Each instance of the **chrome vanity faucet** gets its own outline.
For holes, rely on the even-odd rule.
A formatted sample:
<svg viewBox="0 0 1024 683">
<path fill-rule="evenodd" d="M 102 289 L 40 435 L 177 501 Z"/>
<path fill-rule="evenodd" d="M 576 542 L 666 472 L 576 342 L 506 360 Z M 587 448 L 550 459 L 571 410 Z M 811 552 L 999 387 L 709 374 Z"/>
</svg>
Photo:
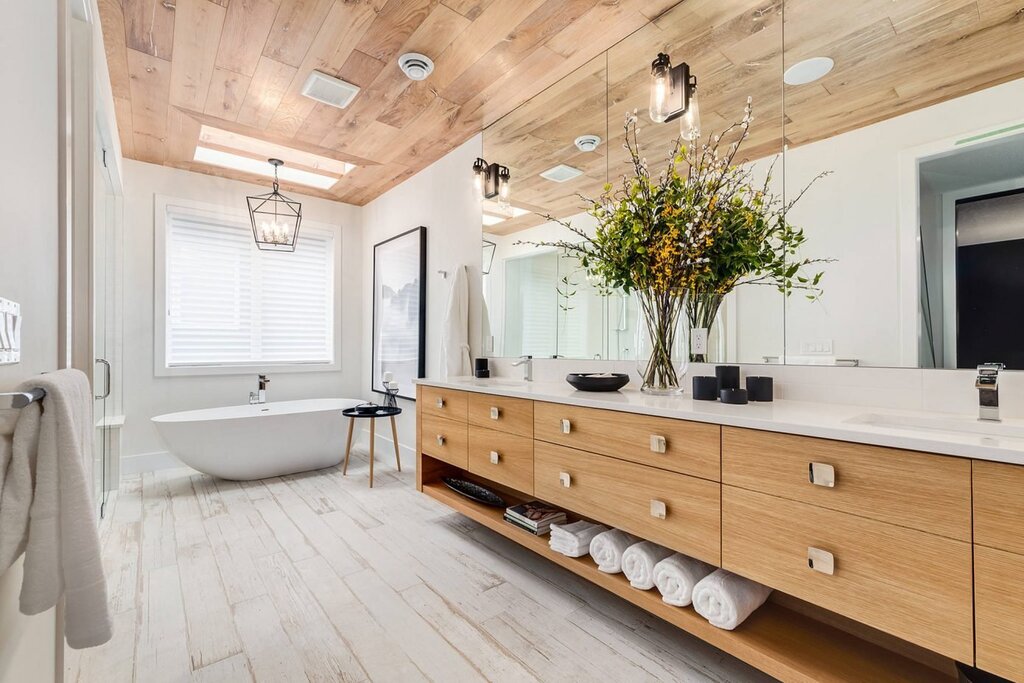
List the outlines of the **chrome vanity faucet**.
<svg viewBox="0 0 1024 683">
<path fill-rule="evenodd" d="M 1006 366 L 1002 363 L 985 363 L 978 366 L 978 373 L 975 385 L 979 392 L 979 420 L 1000 422 L 998 383 L 999 374 Z"/>
<path fill-rule="evenodd" d="M 250 392 L 249 399 L 250 405 L 257 404 L 262 404 L 266 403 L 266 388 L 270 381 L 266 375 L 260 374 L 258 377 L 258 392 Z"/>
<path fill-rule="evenodd" d="M 532 355 L 525 355 L 520 357 L 520 360 L 512 364 L 513 367 L 523 366 L 524 381 L 533 381 L 532 372 L 533 369 L 532 364 Z"/>
</svg>

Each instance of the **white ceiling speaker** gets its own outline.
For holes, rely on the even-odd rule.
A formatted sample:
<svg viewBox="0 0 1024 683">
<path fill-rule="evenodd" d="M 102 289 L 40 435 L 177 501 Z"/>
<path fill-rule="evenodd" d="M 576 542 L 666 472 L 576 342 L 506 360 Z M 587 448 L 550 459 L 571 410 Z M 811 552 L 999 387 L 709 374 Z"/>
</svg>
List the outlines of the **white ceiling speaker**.
<svg viewBox="0 0 1024 683">
<path fill-rule="evenodd" d="M 360 91 L 359 87 L 342 80 L 314 70 L 304 83 L 301 93 L 305 96 L 331 106 L 342 108 L 346 108 Z"/>
<path fill-rule="evenodd" d="M 561 183 L 566 182 L 583 174 L 582 170 L 564 164 L 560 164 L 539 174 L 542 177 L 548 180 Z"/>
<path fill-rule="evenodd" d="M 601 143 L 601 139 L 598 135 L 586 134 L 576 138 L 574 142 L 575 146 L 582 152 L 594 152 Z"/>
<path fill-rule="evenodd" d="M 783 78 L 785 84 L 794 86 L 807 84 L 819 80 L 834 69 L 834 60 L 828 57 L 813 57 L 796 63 L 785 70 Z"/>
<path fill-rule="evenodd" d="M 407 77 L 415 81 L 421 81 L 427 78 L 432 72 L 434 68 L 434 64 L 430 58 L 424 55 L 417 53 L 406 53 L 399 57 L 399 64 L 400 68 Z"/>
</svg>

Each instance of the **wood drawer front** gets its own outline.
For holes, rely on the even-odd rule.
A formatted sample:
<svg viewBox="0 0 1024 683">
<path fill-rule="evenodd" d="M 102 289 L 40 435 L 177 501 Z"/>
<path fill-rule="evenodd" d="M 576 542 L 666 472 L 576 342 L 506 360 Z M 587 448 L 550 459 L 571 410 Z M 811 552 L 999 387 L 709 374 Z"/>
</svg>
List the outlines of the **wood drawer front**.
<svg viewBox="0 0 1024 683">
<path fill-rule="evenodd" d="M 530 495 L 534 494 L 534 443 L 532 438 L 469 425 L 469 443 L 468 470 L 472 473 Z"/>
<path fill-rule="evenodd" d="M 468 397 L 468 419 L 469 423 L 496 430 L 533 438 L 534 428 L 533 400 L 521 399 L 475 393 L 470 393 Z"/>
<path fill-rule="evenodd" d="M 535 439 L 716 481 L 720 481 L 720 426 L 709 424 L 558 404 L 535 402 Z M 658 438 L 663 440 L 664 453 L 656 451 Z M 563 420 L 568 420 L 568 434 L 564 430 Z"/>
<path fill-rule="evenodd" d="M 974 510 L 974 542 L 980 545 L 1005 550 L 1024 555 L 1024 470 L 1024 466 L 983 461 L 973 461 Z"/>
<path fill-rule="evenodd" d="M 854 514 L 965 541 L 971 541 L 971 473 L 969 460 L 837 441 L 745 429 L 724 427 L 722 437 L 722 461 L 723 483 Z M 821 485 L 827 478 L 827 467 L 834 467 L 834 487 Z M 818 485 L 811 482 L 810 469 L 816 463 Z M 818 465 L 826 465 L 824 477 Z"/>
<path fill-rule="evenodd" d="M 723 512 L 722 567 L 754 580 L 952 658 L 969 662 L 973 656 L 972 605 L 972 553 L 971 544 L 914 530 L 730 486 L 723 486 Z M 834 556 L 834 573 L 830 575 L 809 567 L 810 549 L 820 549 Z"/>
<path fill-rule="evenodd" d="M 448 389 L 426 386 L 422 386 L 422 390 L 419 409 L 424 413 L 459 421 L 465 422 L 467 418 L 467 408 L 468 402 L 467 393 Z"/>
<path fill-rule="evenodd" d="M 1024 680 L 1024 583 L 1020 580 L 1024 573 L 1024 556 L 991 548 L 975 547 L 975 598 L 977 641 L 977 667 L 1012 680 Z"/>
<path fill-rule="evenodd" d="M 465 423 L 424 414 L 421 417 L 421 451 L 430 456 L 444 461 L 463 469 L 467 469 L 468 459 L 468 427 Z"/>
<path fill-rule="evenodd" d="M 535 495 L 544 500 L 686 554 L 717 565 L 720 559 L 720 484 L 705 480 L 537 441 L 535 445 Z M 666 518 L 660 519 L 652 514 L 659 502 L 664 504 Z"/>
</svg>

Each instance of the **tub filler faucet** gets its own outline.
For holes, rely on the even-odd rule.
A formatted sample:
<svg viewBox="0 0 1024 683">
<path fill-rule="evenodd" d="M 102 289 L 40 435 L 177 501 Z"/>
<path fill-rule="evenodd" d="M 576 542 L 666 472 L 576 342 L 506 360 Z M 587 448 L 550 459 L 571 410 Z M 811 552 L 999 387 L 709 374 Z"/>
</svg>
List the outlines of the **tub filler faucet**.
<svg viewBox="0 0 1024 683">
<path fill-rule="evenodd" d="M 979 393 L 979 420 L 1000 422 L 998 382 L 1000 371 L 1004 369 L 1005 365 L 1001 363 L 984 363 L 977 367 L 976 388 Z"/>
<path fill-rule="evenodd" d="M 262 404 L 266 403 L 266 388 L 270 381 L 266 375 L 260 374 L 258 377 L 258 392 L 250 392 L 249 399 L 250 405 L 257 404 Z"/>
</svg>

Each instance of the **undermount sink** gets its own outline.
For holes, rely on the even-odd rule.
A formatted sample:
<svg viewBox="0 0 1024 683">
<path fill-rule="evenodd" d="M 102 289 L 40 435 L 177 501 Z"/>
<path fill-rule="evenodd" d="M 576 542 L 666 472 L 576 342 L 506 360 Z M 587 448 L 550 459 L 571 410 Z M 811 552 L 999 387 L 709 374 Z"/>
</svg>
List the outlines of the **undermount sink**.
<svg viewBox="0 0 1024 683">
<path fill-rule="evenodd" d="M 923 432 L 936 432 L 987 437 L 1024 439 L 1024 425 L 1018 421 L 1006 422 L 987 422 L 963 416 L 945 416 L 941 417 L 909 416 L 897 414 L 865 413 L 851 418 L 845 422 L 852 424 L 860 424 L 893 429 Z"/>
</svg>

